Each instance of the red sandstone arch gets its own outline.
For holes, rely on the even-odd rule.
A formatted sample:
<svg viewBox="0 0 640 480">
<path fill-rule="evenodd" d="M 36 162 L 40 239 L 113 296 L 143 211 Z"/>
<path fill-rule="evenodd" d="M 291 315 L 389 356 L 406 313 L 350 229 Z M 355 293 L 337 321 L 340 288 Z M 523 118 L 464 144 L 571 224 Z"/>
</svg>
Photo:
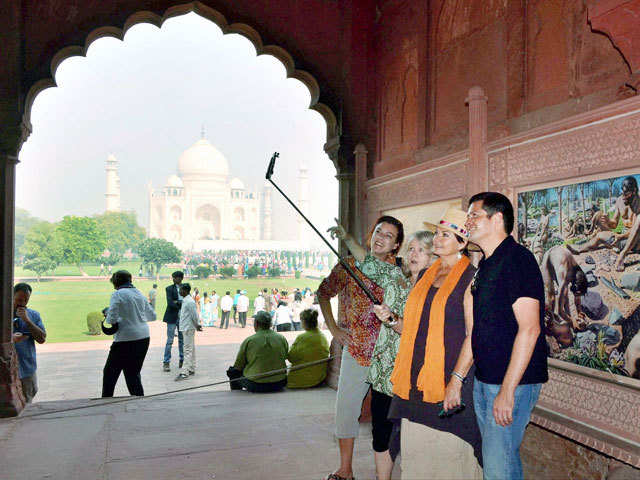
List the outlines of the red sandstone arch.
<svg viewBox="0 0 640 480">
<path fill-rule="evenodd" d="M 313 75 L 304 70 L 296 68 L 296 63 L 292 55 L 283 48 L 277 45 L 264 45 L 261 35 L 252 27 L 244 23 L 235 23 L 229 24 L 224 15 L 215 9 L 197 1 L 188 3 L 178 4 L 169 8 L 161 15 L 148 11 L 138 11 L 127 18 L 122 27 L 110 26 L 103 26 L 93 29 L 86 37 L 83 45 L 71 45 L 63 48 L 54 55 L 50 62 L 50 76 L 36 81 L 31 85 L 26 96 L 23 122 L 31 132 L 32 128 L 30 119 L 33 102 L 39 93 L 47 88 L 56 87 L 55 74 L 58 67 L 65 59 L 75 56 L 85 56 L 92 42 L 103 37 L 111 37 L 122 40 L 130 27 L 142 23 L 150 23 L 160 28 L 167 19 L 193 12 L 215 23 L 225 35 L 232 33 L 239 34 L 246 38 L 254 45 L 257 55 L 271 55 L 280 61 L 285 68 L 287 78 L 293 78 L 304 84 L 309 90 L 311 97 L 309 108 L 319 113 L 326 122 L 326 141 L 333 139 L 340 133 L 336 115 L 328 105 L 320 101 L 321 88 L 318 82 Z"/>
</svg>

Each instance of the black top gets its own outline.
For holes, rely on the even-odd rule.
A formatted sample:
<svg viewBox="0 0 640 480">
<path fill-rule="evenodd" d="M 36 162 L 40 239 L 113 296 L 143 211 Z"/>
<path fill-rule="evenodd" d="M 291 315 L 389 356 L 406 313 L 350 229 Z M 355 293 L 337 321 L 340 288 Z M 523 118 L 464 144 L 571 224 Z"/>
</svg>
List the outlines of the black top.
<svg viewBox="0 0 640 480">
<path fill-rule="evenodd" d="M 473 299 L 474 325 L 472 335 L 472 347 L 476 368 L 475 375 L 478 380 L 491 384 L 502 384 L 511 357 L 512 349 L 518 329 L 518 325 L 512 307 L 519 298 L 524 297 L 536 299 L 539 303 L 540 332 L 529 364 L 522 377 L 520 384 L 544 383 L 548 380 L 547 361 L 548 350 L 543 333 L 544 303 L 544 286 L 540 270 L 533 254 L 523 246 L 518 243 L 509 235 L 496 249 L 490 257 L 481 260 L 472 287 Z"/>
<path fill-rule="evenodd" d="M 181 306 L 181 302 L 178 290 L 179 286 L 173 284 L 166 287 L 167 307 L 164 314 L 163 321 L 170 324 L 177 323 L 179 319 L 179 314 Z"/>
<path fill-rule="evenodd" d="M 424 402 L 422 392 L 417 389 L 417 379 L 424 361 L 431 305 L 438 289 L 431 287 L 426 297 L 413 350 L 411 370 L 411 387 L 408 401 L 394 395 L 387 418 L 394 420 L 404 418 L 440 431 L 450 432 L 473 446 L 475 455 L 482 466 L 481 439 L 473 407 L 473 368 L 469 371 L 468 380 L 462 387 L 461 398 L 466 407 L 463 411 L 447 418 L 441 418 L 437 415 L 442 409 L 442 404 Z M 464 293 L 475 273 L 475 268 L 470 264 L 461 277 L 457 285 L 449 296 L 445 309 L 444 341 L 445 347 L 445 381 L 448 382 L 456 363 L 466 336 L 464 316 Z"/>
</svg>

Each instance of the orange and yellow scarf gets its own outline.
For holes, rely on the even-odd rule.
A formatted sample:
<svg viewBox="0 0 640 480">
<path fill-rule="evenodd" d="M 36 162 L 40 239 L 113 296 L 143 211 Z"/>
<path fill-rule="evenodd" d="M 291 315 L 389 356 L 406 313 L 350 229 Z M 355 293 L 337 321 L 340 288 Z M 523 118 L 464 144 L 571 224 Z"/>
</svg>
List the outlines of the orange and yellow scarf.
<svg viewBox="0 0 640 480">
<path fill-rule="evenodd" d="M 445 354 L 444 337 L 445 309 L 448 298 L 457 285 L 460 278 L 469 264 L 469 259 L 464 255 L 450 271 L 433 299 L 430 310 L 424 362 L 417 380 L 417 388 L 423 392 L 423 401 L 430 403 L 443 402 L 445 390 Z M 405 306 L 403 320 L 404 324 L 394 368 L 391 378 L 393 386 L 393 393 L 408 401 L 411 387 L 411 370 L 414 346 L 426 297 L 441 266 L 441 262 L 439 258 L 425 273 L 410 292 Z"/>
</svg>

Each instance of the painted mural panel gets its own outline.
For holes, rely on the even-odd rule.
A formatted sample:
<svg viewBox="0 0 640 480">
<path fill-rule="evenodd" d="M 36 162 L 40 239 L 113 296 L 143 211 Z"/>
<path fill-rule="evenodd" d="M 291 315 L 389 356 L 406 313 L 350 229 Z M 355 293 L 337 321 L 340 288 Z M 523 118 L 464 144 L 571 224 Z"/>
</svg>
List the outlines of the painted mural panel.
<svg viewBox="0 0 640 480">
<path fill-rule="evenodd" d="M 545 333 L 552 357 L 584 366 L 640 379 L 640 198 L 638 190 L 640 174 L 636 174 L 518 193 L 518 240 L 533 252 L 540 266 L 545 284 Z"/>
</svg>

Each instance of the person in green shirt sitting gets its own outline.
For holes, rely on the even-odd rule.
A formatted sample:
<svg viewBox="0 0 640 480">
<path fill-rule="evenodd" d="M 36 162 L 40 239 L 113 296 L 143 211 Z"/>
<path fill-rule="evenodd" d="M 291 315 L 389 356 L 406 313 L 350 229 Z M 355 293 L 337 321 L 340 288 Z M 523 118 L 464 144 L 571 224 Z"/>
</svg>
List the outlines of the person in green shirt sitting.
<svg viewBox="0 0 640 480">
<path fill-rule="evenodd" d="M 304 309 L 300 315 L 301 322 L 305 333 L 300 334 L 295 340 L 289 351 L 287 358 L 293 367 L 303 364 L 329 358 L 329 344 L 323 333 L 318 328 L 318 311 L 311 309 Z M 325 380 L 327 373 L 327 361 L 310 366 L 290 371 L 287 380 L 287 388 L 310 388 L 318 385 Z"/>
<path fill-rule="evenodd" d="M 287 383 L 286 372 L 286 361 L 288 350 L 288 342 L 284 336 L 271 330 L 271 317 L 269 313 L 262 311 L 257 313 L 254 319 L 254 328 L 256 333 L 243 341 L 238 352 L 234 365 L 227 370 L 227 376 L 229 377 L 231 390 L 240 390 L 244 388 L 248 391 L 258 393 L 279 391 L 283 389 Z M 281 373 L 265 376 L 264 374 L 276 370 L 282 370 Z"/>
</svg>

